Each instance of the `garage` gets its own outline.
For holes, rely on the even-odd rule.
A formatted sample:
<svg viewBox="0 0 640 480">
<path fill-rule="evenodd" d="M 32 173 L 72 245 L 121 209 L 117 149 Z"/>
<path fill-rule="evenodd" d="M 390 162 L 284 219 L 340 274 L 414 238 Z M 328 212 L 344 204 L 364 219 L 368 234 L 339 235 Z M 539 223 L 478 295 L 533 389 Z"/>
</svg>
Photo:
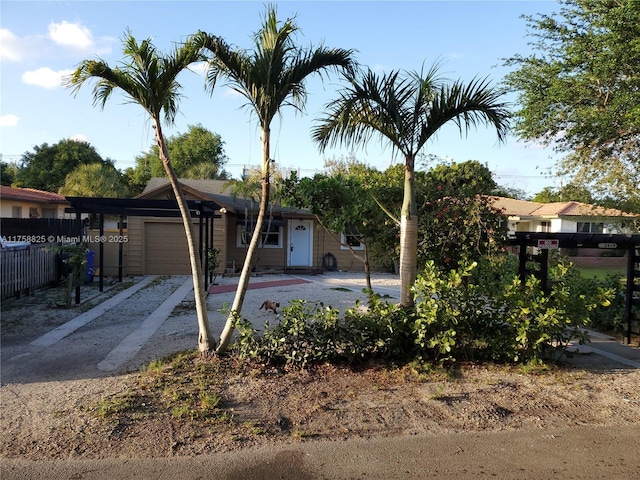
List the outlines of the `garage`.
<svg viewBox="0 0 640 480">
<path fill-rule="evenodd" d="M 170 275 L 187 275 L 191 274 L 188 249 L 183 224 L 180 222 L 144 222 L 145 270 L 145 274 Z"/>
</svg>

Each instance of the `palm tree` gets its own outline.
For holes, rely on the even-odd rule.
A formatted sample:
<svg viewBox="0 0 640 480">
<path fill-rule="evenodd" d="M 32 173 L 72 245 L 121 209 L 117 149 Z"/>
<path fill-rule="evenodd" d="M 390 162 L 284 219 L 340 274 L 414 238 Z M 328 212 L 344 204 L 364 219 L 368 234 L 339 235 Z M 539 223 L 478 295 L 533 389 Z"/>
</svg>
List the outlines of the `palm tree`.
<svg viewBox="0 0 640 480">
<path fill-rule="evenodd" d="M 247 105 L 257 116 L 261 129 L 262 151 L 260 204 L 254 231 L 247 251 L 236 294 L 219 343 L 218 352 L 224 352 L 233 334 L 235 317 L 240 314 L 249 281 L 252 258 L 258 246 L 270 194 L 270 123 L 283 106 L 291 106 L 302 112 L 306 98 L 305 79 L 313 73 L 321 74 L 330 69 L 351 69 L 353 64 L 351 50 L 337 49 L 328 49 L 322 46 L 308 50 L 299 48 L 293 40 L 298 28 L 293 19 L 289 18 L 283 24 L 277 20 L 275 6 L 269 5 L 262 27 L 254 36 L 254 50 L 249 52 L 232 48 L 220 38 L 201 32 L 197 35 L 200 45 L 212 53 L 208 75 L 208 83 L 212 89 L 219 78 L 224 78 L 232 88 L 247 100 Z"/>
<path fill-rule="evenodd" d="M 93 92 L 93 103 L 103 108 L 106 102 L 117 88 L 122 90 L 130 102 L 139 104 L 150 116 L 159 155 L 174 192 L 184 225 L 189 252 L 194 288 L 199 329 L 198 346 L 203 355 L 215 349 L 215 342 L 211 336 L 204 290 L 202 270 L 197 255 L 193 223 L 183 191 L 171 163 L 162 127 L 162 117 L 170 126 L 174 121 L 178 110 L 179 92 L 181 86 L 175 78 L 192 63 L 201 59 L 200 49 L 190 42 L 175 48 L 171 54 L 165 55 L 160 54 L 148 38 L 140 43 L 127 30 L 123 43 L 123 52 L 128 61 L 114 68 L 109 67 L 103 60 L 84 60 L 68 78 L 67 85 L 76 93 L 87 80 L 96 80 Z"/>
<path fill-rule="evenodd" d="M 412 72 L 401 75 L 399 70 L 378 76 L 369 69 L 358 76 L 350 76 L 349 85 L 340 92 L 339 98 L 329 103 L 326 108 L 327 113 L 313 130 L 312 137 L 323 152 L 327 147 L 339 144 L 365 146 L 374 134 L 389 142 L 394 150 L 403 156 L 405 161 L 404 194 L 401 216 L 400 252 L 401 306 L 413 306 L 413 299 L 410 288 L 415 282 L 417 271 L 418 214 L 415 196 L 414 175 L 416 157 L 429 139 L 445 124 L 452 121 L 459 127 L 461 134 L 480 123 L 495 126 L 499 141 L 504 141 L 509 127 L 507 104 L 500 101 L 501 93 L 491 88 L 487 79 L 475 79 L 466 84 L 461 81 L 447 83 L 438 76 L 438 63 L 427 72 Z"/>
</svg>

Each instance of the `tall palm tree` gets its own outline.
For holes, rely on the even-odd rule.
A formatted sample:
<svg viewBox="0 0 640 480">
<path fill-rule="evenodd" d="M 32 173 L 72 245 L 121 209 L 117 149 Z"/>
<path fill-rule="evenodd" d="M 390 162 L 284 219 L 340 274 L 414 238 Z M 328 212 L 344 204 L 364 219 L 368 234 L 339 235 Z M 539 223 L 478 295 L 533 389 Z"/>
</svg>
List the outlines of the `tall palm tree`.
<svg viewBox="0 0 640 480">
<path fill-rule="evenodd" d="M 189 42 L 177 47 L 169 54 L 161 55 L 148 38 L 140 43 L 127 30 L 123 43 L 123 52 L 127 60 L 113 69 L 101 59 L 82 61 L 68 79 L 67 84 L 76 94 L 82 85 L 89 80 L 96 80 L 93 92 L 93 104 L 102 108 L 115 90 L 120 89 L 131 102 L 139 104 L 150 115 L 160 158 L 172 186 L 182 218 L 187 239 L 194 289 L 199 330 L 198 345 L 200 352 L 205 353 L 215 350 L 215 341 L 211 336 L 204 290 L 202 270 L 195 245 L 194 227 L 185 197 L 170 160 L 166 142 L 162 129 L 162 119 L 170 125 L 174 122 L 178 110 L 179 92 L 181 86 L 177 81 L 177 76 L 192 63 L 202 59 L 197 46 Z"/>
<path fill-rule="evenodd" d="M 312 137 L 323 152 L 327 147 L 339 144 L 364 146 L 375 135 L 390 143 L 394 151 L 403 156 L 405 163 L 404 193 L 401 217 L 400 254 L 401 305 L 413 306 L 413 299 L 410 289 L 417 275 L 418 214 L 415 196 L 414 174 L 416 157 L 429 139 L 445 124 L 452 121 L 459 127 L 461 134 L 480 123 L 495 127 L 499 140 L 504 142 L 509 126 L 507 104 L 500 101 L 501 93 L 491 88 L 487 79 L 475 79 L 466 84 L 461 81 L 449 83 L 439 77 L 437 63 L 427 72 L 412 72 L 401 75 L 398 70 L 379 76 L 369 69 L 361 74 L 349 77 L 349 85 L 341 91 L 338 98 L 327 105 L 326 114 L 313 129 Z"/>
<path fill-rule="evenodd" d="M 254 34 L 254 49 L 250 51 L 235 49 L 218 37 L 200 31 L 197 37 L 200 45 L 212 53 L 208 75 L 208 83 L 212 89 L 219 78 L 223 78 L 232 88 L 247 100 L 247 105 L 257 117 L 261 128 L 262 154 L 261 173 L 262 177 L 259 210 L 253 234 L 246 255 L 234 300 L 218 346 L 218 353 L 225 350 L 233 334 L 235 317 L 240 314 L 249 281 L 252 258 L 259 244 L 270 193 L 270 142 L 271 122 L 283 106 L 291 106 L 299 111 L 303 110 L 306 98 L 305 79 L 312 74 L 322 75 L 327 70 L 352 69 L 352 50 L 328 49 L 322 46 L 316 48 L 302 49 L 295 44 L 295 33 L 299 30 L 292 17 L 283 22 L 278 22 L 275 6 L 269 4 L 261 29 Z"/>
</svg>

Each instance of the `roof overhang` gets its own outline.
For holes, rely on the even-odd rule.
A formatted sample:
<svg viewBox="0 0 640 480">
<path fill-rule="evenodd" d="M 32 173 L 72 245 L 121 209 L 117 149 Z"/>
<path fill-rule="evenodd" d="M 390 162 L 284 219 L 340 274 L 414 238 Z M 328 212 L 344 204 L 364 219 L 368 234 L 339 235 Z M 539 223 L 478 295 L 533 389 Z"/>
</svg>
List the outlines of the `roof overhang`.
<svg viewBox="0 0 640 480">
<path fill-rule="evenodd" d="M 71 206 L 65 209 L 65 213 L 88 213 L 109 215 L 130 216 L 178 217 L 180 218 L 181 214 L 176 200 L 157 200 L 138 198 L 132 199 L 89 197 L 65 197 Z M 220 218 L 219 215 L 215 215 L 215 211 L 220 209 L 219 205 L 213 201 L 189 200 L 187 204 L 192 217 L 213 218 Z"/>
</svg>

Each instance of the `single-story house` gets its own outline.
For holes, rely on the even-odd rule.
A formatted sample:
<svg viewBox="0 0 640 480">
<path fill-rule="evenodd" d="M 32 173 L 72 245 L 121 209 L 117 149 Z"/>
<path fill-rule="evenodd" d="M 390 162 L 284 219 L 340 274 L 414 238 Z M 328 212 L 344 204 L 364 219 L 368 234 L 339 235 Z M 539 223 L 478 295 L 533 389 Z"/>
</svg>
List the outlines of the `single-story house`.
<svg viewBox="0 0 640 480">
<path fill-rule="evenodd" d="M 501 197 L 493 197 L 493 206 L 501 210 L 507 218 L 509 232 L 540 232 L 563 233 L 633 233 L 633 221 L 639 218 L 638 214 L 633 214 L 614 209 L 601 207 L 573 201 L 564 202 L 541 203 Z"/>
<path fill-rule="evenodd" d="M 353 253 L 360 254 L 363 247 L 357 238 L 328 232 L 309 211 L 283 207 L 274 203 L 267 211 L 260 246 L 254 257 L 255 271 L 292 272 L 320 272 L 328 270 L 363 271 L 363 263 Z M 218 206 L 209 232 L 201 232 L 198 218 L 193 219 L 198 242 L 201 234 L 210 238 L 210 246 L 218 250 L 218 273 L 238 273 L 242 268 L 257 216 L 259 204 L 257 200 L 233 194 L 228 181 L 220 180 L 179 179 L 187 200 L 212 202 Z M 125 249 L 125 270 L 128 275 L 159 274 L 191 274 L 187 246 L 181 217 L 128 216 Z M 620 211 L 572 202 L 544 204 L 498 197 L 494 197 L 494 206 L 502 209 L 509 223 L 509 231 L 625 233 L 623 223 L 637 217 Z M 153 200 L 166 200 L 175 198 L 168 178 L 152 178 L 138 199 Z"/>
<path fill-rule="evenodd" d="M 353 254 L 349 248 L 341 244 L 345 236 L 332 234 L 324 229 L 312 214 L 306 211 L 274 205 L 268 209 L 264 225 L 260 247 L 254 256 L 256 271 L 295 271 L 318 272 L 331 269 L 348 270 L 363 270 L 363 264 Z M 238 273 L 242 267 L 257 215 L 259 203 L 255 200 L 233 195 L 228 182 L 223 180 L 205 180 L 179 179 L 187 200 L 211 201 L 221 206 L 213 222 L 212 247 L 218 249 L 219 273 Z M 127 271 L 129 275 L 148 274 L 190 274 L 190 267 L 183 226 L 181 218 L 138 217 L 129 216 L 127 223 Z M 173 199 L 173 191 L 167 178 L 152 178 L 138 199 Z M 356 239 L 348 238 L 355 251 L 364 249 Z M 194 219 L 198 236 L 198 219 Z"/>
<path fill-rule="evenodd" d="M 71 216 L 65 214 L 65 209 L 69 204 L 63 195 L 55 193 L 29 188 L 19 188 L 7 186 L 0 186 L 0 217 L 5 218 L 72 218 Z"/>
</svg>

